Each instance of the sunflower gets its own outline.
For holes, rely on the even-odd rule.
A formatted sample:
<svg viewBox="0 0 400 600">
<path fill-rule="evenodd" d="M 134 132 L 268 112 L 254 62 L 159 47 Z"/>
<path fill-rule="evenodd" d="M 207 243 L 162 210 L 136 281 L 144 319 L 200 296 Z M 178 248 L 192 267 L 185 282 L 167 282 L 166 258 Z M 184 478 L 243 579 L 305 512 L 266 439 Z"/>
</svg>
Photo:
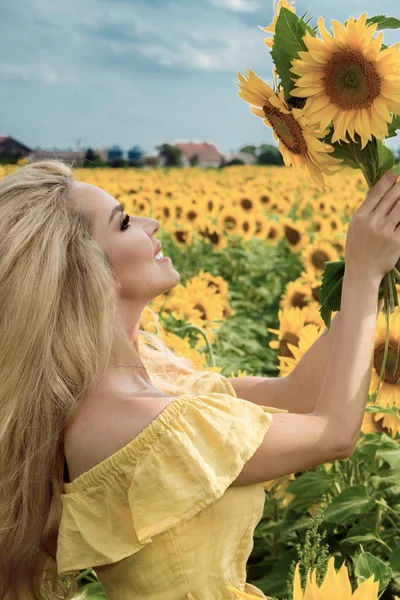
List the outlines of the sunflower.
<svg viewBox="0 0 400 600">
<path fill-rule="evenodd" d="M 205 329 L 207 334 L 210 334 L 212 342 L 212 334 L 214 329 L 218 329 L 220 325 L 217 321 L 223 321 L 223 313 L 226 303 L 219 294 L 210 289 L 207 281 L 197 276 L 193 276 L 185 285 L 179 284 L 173 289 L 173 294 L 169 297 L 165 307 L 171 314 L 175 318 L 179 320 L 185 320 L 196 326 Z"/>
<path fill-rule="evenodd" d="M 311 324 L 313 324 L 319 327 L 324 327 L 325 329 L 325 324 L 321 316 L 320 311 L 320 303 L 314 301 L 307 306 L 302 309 L 304 320 L 304 326 Z"/>
<path fill-rule="evenodd" d="M 374 581 L 374 575 L 363 581 L 353 594 L 353 593 L 346 565 L 343 563 L 339 571 L 335 571 L 335 557 L 330 557 L 327 570 L 322 584 L 319 586 L 317 580 L 317 573 L 315 569 L 307 571 L 306 582 L 306 587 L 303 593 L 301 582 L 300 573 L 300 563 L 297 563 L 294 574 L 293 583 L 293 600 L 309 600 L 337 598 L 341 600 L 378 600 L 379 581 Z M 259 600 L 262 596 L 244 592 L 231 585 L 225 586 L 231 591 L 241 600 Z M 253 590 L 258 592 L 257 587 Z M 247 584 L 245 584 L 245 589 L 247 588 Z"/>
<path fill-rule="evenodd" d="M 269 342 L 269 347 L 279 351 L 279 356 L 286 357 L 293 357 L 293 353 L 289 348 L 289 344 L 298 345 L 301 333 L 304 327 L 304 316 L 303 312 L 300 308 L 297 307 L 293 308 L 287 308 L 278 310 L 279 325 L 279 329 L 268 328 L 268 331 L 277 335 L 279 339 Z"/>
<path fill-rule="evenodd" d="M 310 324 L 302 327 L 299 333 L 297 341 L 295 344 L 287 343 L 290 356 L 288 352 L 284 355 L 281 354 L 279 358 L 280 366 L 279 370 L 281 378 L 282 377 L 289 375 L 294 369 L 306 353 L 322 334 L 325 329 L 325 327 Z"/>
<path fill-rule="evenodd" d="M 224 299 L 228 298 L 229 292 L 228 284 L 223 277 L 219 276 L 215 276 L 201 268 L 197 276 L 201 279 L 207 282 L 207 287 L 220 295 Z"/>
<path fill-rule="evenodd" d="M 179 336 L 165 329 L 163 329 L 160 336 L 162 340 L 166 343 L 169 349 L 180 356 L 191 360 L 197 369 L 204 369 L 206 366 L 206 354 L 200 353 L 196 349 L 191 347 L 188 339 Z"/>
<path fill-rule="evenodd" d="M 307 306 L 312 300 L 310 292 L 310 287 L 298 281 L 292 281 L 287 284 L 285 292 L 281 297 L 280 306 L 281 308 L 292 307 L 298 307 L 302 309 Z"/>
<path fill-rule="evenodd" d="M 306 233 L 309 228 L 309 222 L 302 220 L 304 221 L 299 220 L 295 221 L 288 217 L 284 217 L 280 219 L 280 223 L 283 229 L 283 233 L 291 250 L 297 252 L 301 250 L 307 245 L 310 240 L 310 236 Z"/>
<path fill-rule="evenodd" d="M 334 130 L 331 143 L 341 140 L 348 143 L 347 132 L 353 141 L 355 134 L 360 135 L 363 149 L 372 136 L 380 139 L 389 134 L 387 125 L 392 119 L 391 111 L 400 114 L 400 44 L 382 50 L 383 33 L 372 39 L 378 25 L 366 23 L 367 13 L 363 13 L 359 19 L 349 18 L 346 27 L 337 21 L 332 19 L 333 36 L 326 30 L 322 16 L 317 20 L 322 39 L 312 36 L 308 31 L 303 39 L 308 51 L 299 53 L 299 58 L 292 61 L 291 72 L 300 77 L 295 82 L 295 86 L 290 95 L 308 99 L 305 106 L 307 118 L 313 123 L 318 123 L 323 130 L 332 122 Z"/>
<path fill-rule="evenodd" d="M 230 206 L 230 208 L 225 208 L 218 213 L 217 220 L 218 224 L 226 234 L 230 236 L 235 235 L 239 235 L 240 233 L 241 212 L 239 208 Z"/>
<path fill-rule="evenodd" d="M 307 175 L 317 188 L 324 190 L 327 186 L 324 176 L 331 174 L 337 169 L 341 161 L 330 156 L 330 152 L 334 151 L 333 147 L 325 143 L 318 138 L 319 129 L 309 123 L 303 109 L 290 109 L 284 99 L 284 93 L 282 89 L 276 94 L 271 87 L 256 75 L 250 68 L 247 78 L 239 72 L 237 73 L 239 89 L 238 93 L 241 98 L 250 104 L 250 108 L 255 115 L 263 119 L 265 125 L 272 128 L 274 137 L 278 144 L 278 148 L 282 155 L 286 166 L 292 165 L 298 170 Z"/>
<path fill-rule="evenodd" d="M 209 242 L 214 248 L 214 249 L 219 251 L 224 249 L 228 244 L 226 237 L 221 230 L 210 222 L 208 224 L 199 228 L 198 232 L 201 237 L 204 241 Z"/>
<path fill-rule="evenodd" d="M 330 557 L 328 564 L 328 568 L 321 586 L 317 584 L 317 575 L 316 570 L 310 570 L 307 574 L 307 581 L 305 591 L 302 591 L 300 576 L 300 563 L 296 565 L 293 583 L 293 600 L 312 600 L 316 598 L 340 598 L 340 600 L 351 600 L 357 598 L 357 600 L 378 600 L 379 581 L 374 581 L 374 575 L 371 575 L 367 580 L 363 581 L 353 594 L 347 568 L 344 562 L 337 573 L 335 569 L 335 557 Z"/>
<path fill-rule="evenodd" d="M 400 377 L 400 310 L 397 306 L 390 317 L 388 356 L 383 377 L 376 400 L 377 404 L 383 406 L 395 406 L 400 409 L 400 384 L 397 383 Z M 386 333 L 386 318 L 383 312 L 378 317 L 377 322 L 374 349 L 374 360 L 369 393 L 373 394 L 378 385 L 380 373 L 383 363 Z M 390 431 L 392 435 L 400 434 L 400 418 L 393 415 L 382 413 L 373 413 L 376 421 L 381 421 L 382 426 Z"/>
<path fill-rule="evenodd" d="M 261 211 L 256 211 L 253 213 L 254 229 L 254 237 L 257 237 L 261 239 L 265 239 L 269 231 L 269 221 L 266 216 L 263 215 Z"/>
<path fill-rule="evenodd" d="M 278 18 L 282 7 L 294 13 L 295 11 L 294 6 L 293 8 L 294 1 L 288 3 L 287 0 L 280 0 L 277 4 L 276 0 L 275 0 L 274 5 L 275 14 L 272 23 L 267 27 L 258 27 L 263 31 L 270 33 L 275 34 L 275 30 L 276 24 Z M 272 48 L 273 44 L 273 37 L 264 38 L 264 42 L 268 47 Z"/>
<path fill-rule="evenodd" d="M 312 231 L 320 235 L 321 236 L 328 236 L 330 231 L 330 230 L 326 217 L 325 217 L 321 215 L 313 215 L 312 220 Z"/>
<path fill-rule="evenodd" d="M 266 232 L 265 239 L 266 243 L 270 246 L 276 246 L 279 242 L 283 236 L 283 230 L 282 225 L 278 222 L 270 219 L 268 222 L 267 234 Z"/>
<path fill-rule="evenodd" d="M 318 275 L 322 274 L 325 266 L 325 262 L 338 261 L 340 260 L 339 254 L 333 244 L 327 241 L 317 239 L 315 242 L 307 246 L 302 252 L 302 258 L 304 266 L 309 269 L 313 269 Z"/>
</svg>

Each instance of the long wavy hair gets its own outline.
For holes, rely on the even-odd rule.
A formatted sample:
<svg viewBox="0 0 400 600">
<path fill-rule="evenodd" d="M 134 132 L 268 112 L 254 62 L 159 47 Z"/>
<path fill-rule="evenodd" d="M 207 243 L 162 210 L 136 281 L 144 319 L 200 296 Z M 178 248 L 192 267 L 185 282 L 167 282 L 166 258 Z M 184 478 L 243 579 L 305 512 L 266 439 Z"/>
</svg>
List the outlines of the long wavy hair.
<svg viewBox="0 0 400 600">
<path fill-rule="evenodd" d="M 57 536 L 61 515 L 65 461 L 64 442 L 67 423 L 82 402 L 98 384 L 113 359 L 116 338 L 125 335 L 117 314 L 118 285 L 110 258 L 94 237 L 92 214 L 73 202 L 72 185 L 74 180 L 72 169 L 60 160 L 47 160 L 28 164 L 16 170 L 0 181 L 0 524 L 0 600 L 68 600 L 76 596 L 78 586 L 74 576 L 58 577 L 56 565 Z M 173 352 L 158 335 L 141 330 L 138 336 L 139 353 L 154 385 L 171 394 L 186 393 L 204 372 L 196 369 L 192 361 Z"/>
</svg>

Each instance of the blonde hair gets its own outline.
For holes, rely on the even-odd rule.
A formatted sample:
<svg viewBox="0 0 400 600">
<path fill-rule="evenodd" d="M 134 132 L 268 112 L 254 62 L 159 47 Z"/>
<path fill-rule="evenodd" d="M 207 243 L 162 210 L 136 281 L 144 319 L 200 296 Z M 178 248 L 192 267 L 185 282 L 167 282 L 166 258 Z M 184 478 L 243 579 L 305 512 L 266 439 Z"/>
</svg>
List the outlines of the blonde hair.
<svg viewBox="0 0 400 600">
<path fill-rule="evenodd" d="M 56 565 L 57 536 L 61 515 L 65 461 L 64 450 L 64 434 L 67 423 L 83 400 L 98 383 L 112 360 L 116 335 L 124 335 L 117 314 L 118 288 L 110 258 L 93 236 L 93 216 L 72 201 L 73 172 L 68 165 L 58 159 L 29 163 L 13 172 L 0 182 L 0 554 L 0 600 L 70 600 L 79 589 L 74 576 L 58 577 Z M 139 352 L 154 385 L 171 394 L 186 393 L 205 372 L 196 370 L 191 360 L 173 353 L 160 338 L 159 318 L 154 314 L 158 335 L 145 331 L 138 331 Z"/>
</svg>

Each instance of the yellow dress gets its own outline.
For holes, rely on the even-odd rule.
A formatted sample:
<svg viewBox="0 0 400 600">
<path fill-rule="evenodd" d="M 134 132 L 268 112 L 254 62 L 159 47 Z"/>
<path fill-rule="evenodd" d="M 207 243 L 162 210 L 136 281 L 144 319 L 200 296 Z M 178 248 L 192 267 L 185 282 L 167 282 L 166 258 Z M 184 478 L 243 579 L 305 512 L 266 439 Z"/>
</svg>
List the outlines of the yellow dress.
<svg viewBox="0 0 400 600">
<path fill-rule="evenodd" d="M 243 591 L 266 597 L 262 591 L 246 582 L 246 563 L 253 548 L 253 531 L 262 517 L 265 498 L 263 484 L 229 487 L 260 445 L 272 421 L 271 413 L 288 411 L 257 405 L 237 397 L 228 379 L 213 371 L 200 379 L 192 393 L 179 395 L 134 439 L 109 457 L 64 486 L 57 552 L 57 569 L 60 576 L 93 566 L 109 600 L 233 600 L 238 597 L 225 586 L 231 585 Z M 108 565 L 97 572 L 96 567 Z"/>
</svg>

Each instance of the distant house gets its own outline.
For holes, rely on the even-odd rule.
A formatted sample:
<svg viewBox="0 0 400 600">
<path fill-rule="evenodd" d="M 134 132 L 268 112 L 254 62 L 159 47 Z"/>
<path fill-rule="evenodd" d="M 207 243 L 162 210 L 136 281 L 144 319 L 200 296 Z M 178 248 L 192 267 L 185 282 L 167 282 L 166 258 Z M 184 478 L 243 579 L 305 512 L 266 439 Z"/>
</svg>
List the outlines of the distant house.
<svg viewBox="0 0 400 600">
<path fill-rule="evenodd" d="M 188 166 L 192 164 L 204 167 L 219 167 L 221 163 L 221 154 L 214 144 L 205 142 L 195 142 L 191 141 L 187 142 L 178 142 L 180 141 L 171 143 L 176 147 L 182 150 L 182 154 L 181 161 L 183 166 Z M 198 158 L 195 158 L 196 154 Z"/>
<path fill-rule="evenodd" d="M 25 145 L 19 142 L 10 136 L 6 135 L 0 135 L 0 156 L 9 158 L 20 157 L 24 157 L 28 156 L 31 151 L 31 149 Z"/>
<path fill-rule="evenodd" d="M 223 164 L 227 164 L 233 160 L 238 160 L 242 161 L 245 165 L 252 165 L 257 163 L 257 158 L 253 155 L 249 153 L 245 152 L 226 152 L 228 153 L 222 153 Z"/>
<path fill-rule="evenodd" d="M 75 167 L 81 167 L 85 161 L 86 150 L 81 151 L 59 150 L 47 150 L 33 149 L 29 155 L 29 162 L 35 162 L 40 160 L 53 159 L 61 159 L 63 162 L 67 161 L 67 163 L 72 165 Z"/>
</svg>

